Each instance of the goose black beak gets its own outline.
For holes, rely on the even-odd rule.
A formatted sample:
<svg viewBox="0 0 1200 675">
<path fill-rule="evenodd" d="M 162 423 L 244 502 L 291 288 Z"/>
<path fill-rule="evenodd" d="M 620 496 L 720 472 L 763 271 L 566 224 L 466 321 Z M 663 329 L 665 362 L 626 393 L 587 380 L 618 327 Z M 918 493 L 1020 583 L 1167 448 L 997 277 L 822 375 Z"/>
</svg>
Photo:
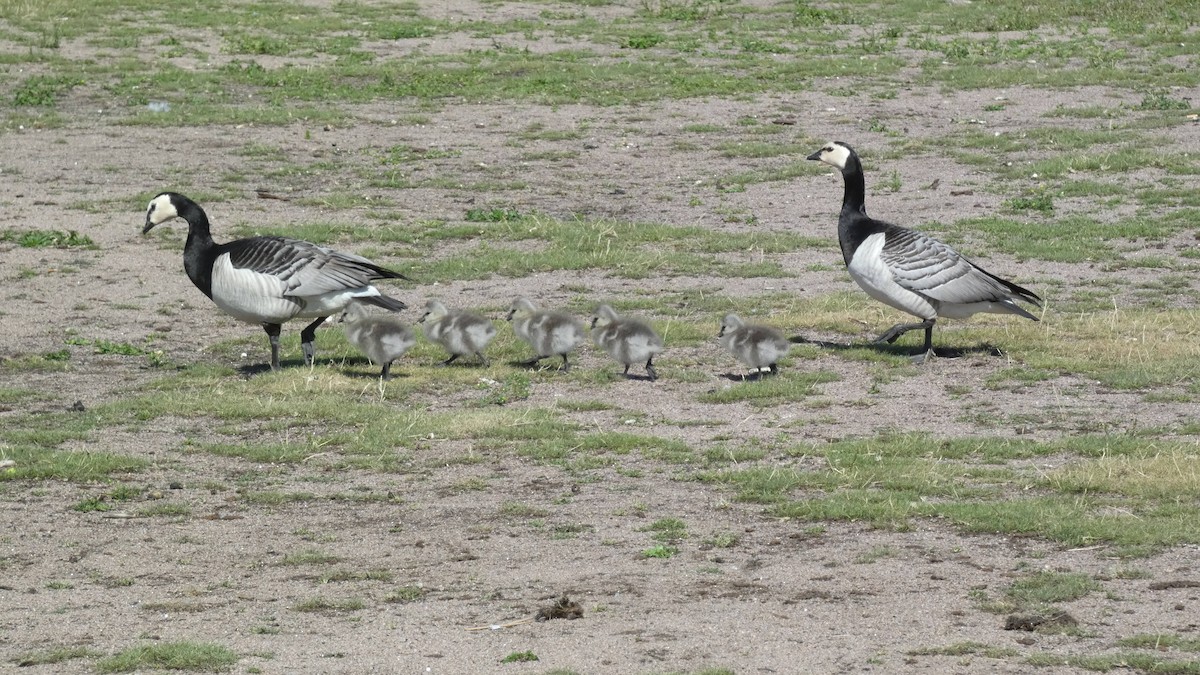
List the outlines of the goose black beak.
<svg viewBox="0 0 1200 675">
<path fill-rule="evenodd" d="M 143 235 L 147 234 L 155 225 L 147 215 L 145 224 L 142 230 Z"/>
<path fill-rule="evenodd" d="M 821 161 L 821 150 L 813 153 L 806 157 L 807 160 L 812 160 Z"/>
</svg>

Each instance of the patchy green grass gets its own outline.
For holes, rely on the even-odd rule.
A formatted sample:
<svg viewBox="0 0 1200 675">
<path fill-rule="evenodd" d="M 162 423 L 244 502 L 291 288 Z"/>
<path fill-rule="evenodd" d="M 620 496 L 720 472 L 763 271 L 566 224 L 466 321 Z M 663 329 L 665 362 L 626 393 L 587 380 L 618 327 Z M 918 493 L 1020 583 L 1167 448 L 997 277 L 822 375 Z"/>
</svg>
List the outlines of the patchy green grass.
<svg viewBox="0 0 1200 675">
<path fill-rule="evenodd" d="M 96 659 L 104 655 L 100 652 L 84 647 L 72 646 L 74 647 L 62 647 L 19 654 L 11 660 L 19 667 L 26 667 L 42 665 L 52 665 L 78 659 Z"/>
<path fill-rule="evenodd" d="M 0 231 L 0 242 L 10 242 L 26 248 L 67 248 L 94 249 L 98 248 L 91 238 L 74 230 L 68 231 L 34 229 L 30 230 L 10 230 Z"/>
<path fill-rule="evenodd" d="M 102 673 L 122 673 L 150 669 L 196 672 L 224 672 L 229 670 L 239 661 L 239 656 L 234 652 L 222 646 L 209 643 L 179 642 L 166 642 L 133 647 L 97 661 L 95 668 Z"/>
</svg>

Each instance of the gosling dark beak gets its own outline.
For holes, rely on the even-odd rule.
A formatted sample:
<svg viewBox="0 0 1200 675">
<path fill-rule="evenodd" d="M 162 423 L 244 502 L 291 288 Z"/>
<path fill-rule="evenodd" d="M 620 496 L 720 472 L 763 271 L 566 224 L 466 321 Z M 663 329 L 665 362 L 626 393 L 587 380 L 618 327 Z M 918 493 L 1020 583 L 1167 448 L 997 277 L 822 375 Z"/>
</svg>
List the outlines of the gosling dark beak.
<svg viewBox="0 0 1200 675">
<path fill-rule="evenodd" d="M 813 160 L 820 161 L 821 157 L 821 150 L 813 153 L 806 157 L 807 160 Z"/>
<path fill-rule="evenodd" d="M 515 310 L 510 310 L 510 311 L 506 316 L 506 321 L 512 322 L 514 314 Z"/>
</svg>

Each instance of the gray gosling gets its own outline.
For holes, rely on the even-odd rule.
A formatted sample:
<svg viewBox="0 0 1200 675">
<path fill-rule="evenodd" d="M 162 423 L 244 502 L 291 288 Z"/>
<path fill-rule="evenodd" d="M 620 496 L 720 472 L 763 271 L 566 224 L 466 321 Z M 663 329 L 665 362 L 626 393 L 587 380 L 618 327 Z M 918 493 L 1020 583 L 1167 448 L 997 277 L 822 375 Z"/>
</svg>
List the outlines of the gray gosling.
<svg viewBox="0 0 1200 675">
<path fill-rule="evenodd" d="M 594 343 L 609 353 L 612 358 L 624 365 L 623 374 L 628 377 L 630 364 L 645 362 L 645 369 L 649 380 L 653 381 L 657 379 L 657 374 L 653 364 L 653 357 L 663 351 L 664 345 L 662 338 L 646 323 L 637 319 L 620 317 L 609 305 L 601 304 L 596 310 L 591 322 L 591 332 Z"/>
<path fill-rule="evenodd" d="M 473 354 L 478 357 L 482 365 L 486 366 L 490 364 L 489 360 L 482 352 L 496 335 L 496 330 L 490 320 L 477 314 L 462 310 L 450 310 L 437 300 L 429 300 L 426 304 L 426 313 L 417 321 L 423 325 L 423 332 L 428 339 L 446 349 L 451 355 L 442 365 L 448 365 L 462 356 Z"/>
<path fill-rule="evenodd" d="M 565 313 L 545 310 L 539 310 L 527 297 L 519 297 L 514 300 L 506 317 L 512 324 L 515 334 L 534 349 L 536 355 L 531 359 L 521 362 L 521 366 L 530 367 L 534 366 L 544 359 L 559 355 L 562 359 L 561 371 L 565 372 L 569 370 L 568 354 L 585 339 L 584 327 L 577 319 Z"/>
<path fill-rule="evenodd" d="M 774 374 L 778 372 L 778 361 L 788 353 L 791 344 L 779 331 L 770 326 L 747 324 L 737 315 L 730 313 L 723 318 L 718 336 L 720 344 L 737 359 L 752 370 L 752 375 L 757 376 L 765 373 Z"/>
<path fill-rule="evenodd" d="M 390 368 L 393 361 L 399 358 L 415 344 L 416 340 L 413 331 L 394 316 L 369 313 L 365 305 L 358 301 L 352 301 L 345 308 L 339 318 L 339 322 L 345 324 L 345 333 L 348 341 L 366 355 L 374 364 L 382 364 L 381 379 L 386 380 L 390 379 Z"/>
</svg>

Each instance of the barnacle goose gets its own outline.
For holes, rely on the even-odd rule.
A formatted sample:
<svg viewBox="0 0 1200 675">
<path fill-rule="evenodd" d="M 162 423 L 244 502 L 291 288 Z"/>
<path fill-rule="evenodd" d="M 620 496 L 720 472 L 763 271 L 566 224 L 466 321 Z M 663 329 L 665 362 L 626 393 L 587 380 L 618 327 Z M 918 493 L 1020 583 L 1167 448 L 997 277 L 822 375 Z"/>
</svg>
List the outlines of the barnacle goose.
<svg viewBox="0 0 1200 675">
<path fill-rule="evenodd" d="M 594 343 L 609 353 L 612 358 L 625 365 L 623 374 L 627 376 L 631 364 L 644 361 L 648 379 L 652 381 L 657 379 L 657 374 L 653 364 L 653 357 L 664 350 L 663 340 L 649 325 L 641 320 L 619 316 L 607 303 L 597 307 L 591 321 L 591 332 Z"/>
<path fill-rule="evenodd" d="M 345 333 L 348 341 L 365 354 L 372 362 L 383 365 L 380 378 L 387 381 L 390 377 L 390 368 L 393 361 L 399 358 L 416 343 L 416 339 L 411 329 L 393 315 L 375 314 L 369 313 L 365 304 L 358 301 L 350 301 L 339 317 L 339 322 L 345 324 Z"/>
<path fill-rule="evenodd" d="M 787 354 L 792 344 L 775 328 L 763 325 L 745 324 L 738 315 L 730 313 L 723 318 L 718 335 L 719 343 L 738 360 L 758 374 L 764 371 L 774 374 L 778 372 L 777 362 Z"/>
<path fill-rule="evenodd" d="M 868 295 L 876 300 L 922 319 L 915 323 L 899 323 L 878 337 L 876 342 L 893 342 L 909 330 L 925 329 L 924 349 L 912 358 L 920 364 L 932 356 L 932 331 L 937 318 L 965 318 L 980 312 L 1018 315 L 1036 321 L 1040 320 L 1017 304 L 1018 300 L 1042 307 L 1042 299 L 1031 291 L 983 270 L 949 246 L 922 233 L 867 216 L 865 205 L 865 181 L 860 159 L 850 146 L 842 142 L 831 142 L 806 158 L 824 162 L 838 169 L 843 176 L 845 188 L 838 229 L 840 246 L 850 275 Z"/>
<path fill-rule="evenodd" d="M 512 323 L 515 334 L 534 349 L 536 356 L 520 364 L 527 367 L 535 365 L 543 359 L 557 355 L 562 357 L 562 372 L 569 370 L 568 354 L 586 338 L 581 322 L 566 313 L 538 309 L 527 297 L 518 297 L 512 303 L 506 319 Z"/>
<path fill-rule="evenodd" d="M 476 355 L 484 367 L 490 363 L 483 351 L 496 335 L 496 330 L 490 320 L 477 314 L 462 310 L 451 310 L 438 300 L 429 300 L 426 305 L 426 311 L 418 321 L 423 325 L 423 332 L 429 340 L 440 345 L 452 355 L 442 365 L 449 365 L 461 356 L 472 354 Z"/>
<path fill-rule="evenodd" d="M 279 337 L 282 324 L 294 318 L 315 318 L 300 332 L 305 364 L 313 364 L 315 331 L 329 316 L 337 314 L 354 298 L 393 311 L 407 307 L 402 301 L 384 295 L 370 282 L 380 279 L 409 279 L 402 274 L 383 268 L 362 257 L 325 248 L 305 241 L 273 236 L 258 236 L 217 244 L 212 240 L 209 221 L 203 209 L 191 199 L 175 192 L 164 192 L 152 198 L 147 209 L 143 235 L 158 225 L 177 217 L 184 219 L 190 226 L 184 249 L 184 268 L 190 280 L 224 312 L 242 321 L 261 324 L 271 340 L 271 369 L 279 370 Z"/>
</svg>

